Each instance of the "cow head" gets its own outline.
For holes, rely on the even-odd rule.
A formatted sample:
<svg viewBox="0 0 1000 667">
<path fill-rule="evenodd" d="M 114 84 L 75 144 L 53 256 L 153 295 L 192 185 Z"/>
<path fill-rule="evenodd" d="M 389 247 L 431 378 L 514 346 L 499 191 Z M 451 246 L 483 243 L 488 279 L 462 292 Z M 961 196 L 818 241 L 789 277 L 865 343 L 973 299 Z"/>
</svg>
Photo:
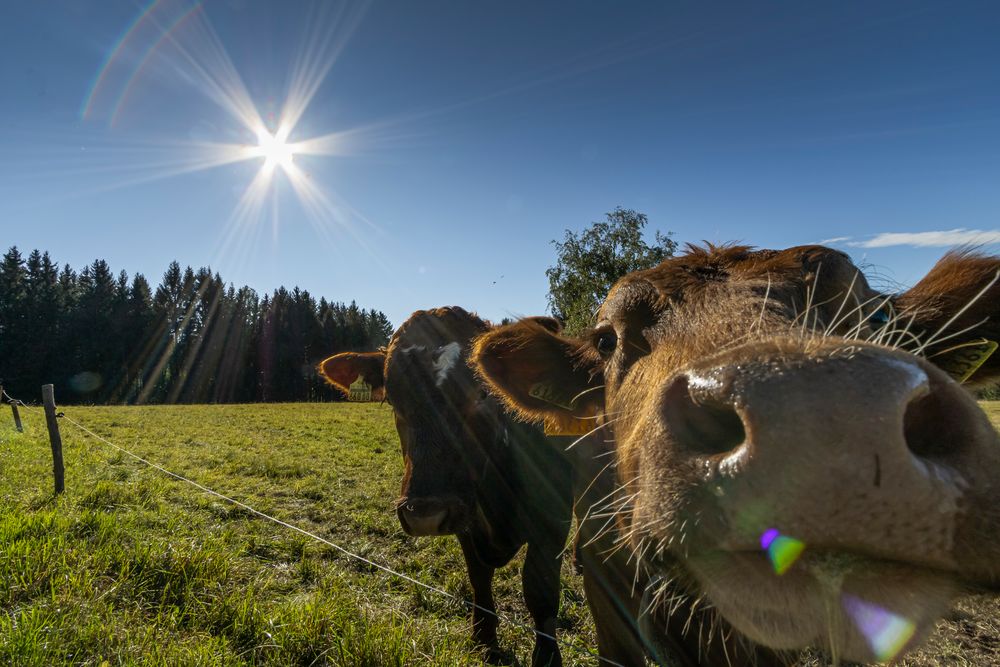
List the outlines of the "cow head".
<svg viewBox="0 0 1000 667">
<path fill-rule="evenodd" d="M 402 528 L 410 535 L 444 535 L 465 531 L 476 518 L 476 488 L 484 475 L 507 468 L 508 451 L 506 423 L 501 405 L 490 395 L 466 363 L 473 338 L 491 329 L 487 322 L 457 306 L 414 312 L 394 334 L 386 350 L 370 353 L 343 353 L 329 358 L 320 364 L 320 372 L 329 382 L 344 391 L 360 377 L 385 396 L 392 408 L 405 465 L 401 494 L 395 506 Z M 551 318 L 540 317 L 527 320 L 548 331 L 558 332 L 558 323 Z M 503 479 L 492 479 L 491 483 L 504 483 Z"/>
<path fill-rule="evenodd" d="M 778 650 L 818 645 L 847 660 L 889 659 L 923 639 L 962 585 L 1000 585 L 1000 439 L 968 391 L 954 377 L 985 384 L 1000 377 L 1000 354 L 986 357 L 1000 336 L 1000 259 L 967 252 L 950 253 L 913 289 L 891 297 L 875 292 L 845 254 L 818 245 L 763 252 L 740 246 L 708 247 L 625 276 L 614 286 L 598 314 L 596 329 L 580 339 L 568 339 L 526 321 L 493 331 L 477 339 L 472 361 L 493 390 L 524 417 L 557 425 L 598 414 L 601 432 L 614 443 L 620 492 L 610 504 L 625 540 L 650 577 L 653 594 L 664 591 L 706 601 L 745 637 Z"/>
</svg>

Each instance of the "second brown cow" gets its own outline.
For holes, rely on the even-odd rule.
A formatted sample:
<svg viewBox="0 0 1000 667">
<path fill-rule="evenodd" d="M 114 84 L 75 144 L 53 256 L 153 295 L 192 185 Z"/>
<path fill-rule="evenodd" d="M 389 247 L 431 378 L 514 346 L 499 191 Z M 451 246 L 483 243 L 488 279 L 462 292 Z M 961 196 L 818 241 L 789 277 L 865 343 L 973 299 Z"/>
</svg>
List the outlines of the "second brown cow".
<svg viewBox="0 0 1000 667">
<path fill-rule="evenodd" d="M 522 575 L 524 598 L 537 632 L 532 665 L 561 665 L 561 658 L 555 635 L 560 593 L 560 563 L 571 520 L 571 469 L 559 449 L 548 445 L 540 427 L 515 421 L 485 389 L 466 363 L 473 338 L 490 330 L 490 324 L 459 307 L 449 307 L 415 312 L 394 334 L 385 352 L 335 355 L 322 363 L 319 370 L 329 380 L 344 389 L 362 375 L 373 388 L 382 389 L 392 407 L 405 465 L 401 494 L 395 505 L 401 527 L 412 536 L 455 535 L 461 546 L 473 592 L 473 637 L 488 650 L 488 660 L 503 659 L 497 644 L 497 620 L 491 584 L 496 569 L 507 564 L 524 545 L 528 545 Z"/>
</svg>

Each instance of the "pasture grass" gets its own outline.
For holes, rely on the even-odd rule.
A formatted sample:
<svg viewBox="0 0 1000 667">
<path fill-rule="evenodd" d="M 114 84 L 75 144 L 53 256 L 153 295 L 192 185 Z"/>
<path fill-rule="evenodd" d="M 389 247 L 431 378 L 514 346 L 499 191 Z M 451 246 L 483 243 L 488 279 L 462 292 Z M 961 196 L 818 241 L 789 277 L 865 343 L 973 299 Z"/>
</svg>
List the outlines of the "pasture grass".
<svg viewBox="0 0 1000 667">
<path fill-rule="evenodd" d="M 10 424 L 0 423 L 0 665 L 346 665 L 479 664 L 464 606 L 342 555 L 333 549 L 165 475 L 61 422 L 66 470 L 66 494 L 53 498 L 50 454 L 42 411 L 22 409 L 26 433 L 17 435 Z M 65 414 L 120 446 L 261 511 L 308 530 L 351 551 L 462 598 L 471 598 L 460 550 L 453 538 L 413 539 L 402 534 L 392 508 L 403 470 L 389 407 L 375 404 L 287 404 L 275 405 L 115 407 L 65 407 Z M 578 582 L 567 563 L 561 629 L 583 652 L 595 641 Z M 527 624 L 516 563 L 499 572 L 497 587 L 500 610 Z M 526 631 L 502 623 L 501 642 L 515 660 L 529 657 L 533 639 Z M 591 662 L 565 651 L 569 665 Z"/>
<path fill-rule="evenodd" d="M 16 434 L 8 414 L 0 414 L 0 665 L 187 665 L 210 666 L 265 665 L 477 665 L 480 656 L 468 640 L 467 612 L 461 605 L 340 554 L 330 547 L 272 523 L 148 467 L 62 422 L 67 491 L 53 498 L 50 453 L 41 409 L 22 409 L 26 433 Z M 66 414 L 122 447 L 266 513 L 310 531 L 371 560 L 466 599 L 471 597 L 460 551 L 454 538 L 411 539 L 403 534 L 392 510 L 403 468 L 388 406 L 374 404 L 280 404 L 268 405 L 113 407 L 69 407 Z M 984 598 L 960 600 L 952 618 L 942 621 L 928 645 L 904 662 L 909 665 L 988 665 L 1000 663 L 1000 605 Z M 562 650 L 567 665 L 596 664 L 585 652 L 596 643 L 579 580 L 566 559 L 559 634 L 576 648 Z M 496 588 L 501 612 L 530 625 L 520 596 L 519 560 L 498 573 Z M 526 664 L 534 641 L 526 631 L 501 622 L 501 642 L 514 664 Z M 993 420 L 1000 424 L 1000 403 L 983 403 Z M 803 655 L 802 665 L 822 664 L 820 659 Z"/>
</svg>

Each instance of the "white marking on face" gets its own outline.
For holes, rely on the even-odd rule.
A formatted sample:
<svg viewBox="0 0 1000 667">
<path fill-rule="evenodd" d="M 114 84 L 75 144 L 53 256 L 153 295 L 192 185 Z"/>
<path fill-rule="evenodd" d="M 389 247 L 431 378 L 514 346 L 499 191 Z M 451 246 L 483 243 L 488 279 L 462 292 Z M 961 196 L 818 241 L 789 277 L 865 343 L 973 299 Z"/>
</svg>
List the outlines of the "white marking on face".
<svg viewBox="0 0 1000 667">
<path fill-rule="evenodd" d="M 455 341 L 440 348 L 439 354 L 433 368 L 436 372 L 436 385 L 440 388 L 453 368 L 461 355 L 461 345 Z"/>
</svg>

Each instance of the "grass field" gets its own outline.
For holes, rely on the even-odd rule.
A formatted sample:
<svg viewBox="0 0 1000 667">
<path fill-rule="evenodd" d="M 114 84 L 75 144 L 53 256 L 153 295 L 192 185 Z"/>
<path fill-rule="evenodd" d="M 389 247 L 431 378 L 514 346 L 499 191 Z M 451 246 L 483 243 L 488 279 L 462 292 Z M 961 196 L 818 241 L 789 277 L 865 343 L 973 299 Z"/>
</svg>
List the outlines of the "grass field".
<svg viewBox="0 0 1000 667">
<path fill-rule="evenodd" d="M 17 434 L 6 411 L 0 419 L 0 665 L 456 665 L 481 664 L 468 638 L 467 612 L 461 605 L 342 555 L 330 547 L 272 523 L 145 466 L 63 422 L 67 492 L 53 499 L 50 454 L 41 410 L 24 409 L 25 434 Z M 365 557 L 461 597 L 470 597 L 460 552 L 453 538 L 412 539 L 403 534 L 391 509 L 398 492 L 402 465 L 388 407 L 374 404 L 287 404 L 274 405 L 65 408 L 66 414 L 119 445 L 257 509 L 308 530 Z M 929 646 L 906 661 L 908 665 L 1000 665 L 1000 606 L 983 598 L 961 599 L 952 618 L 941 623 Z M 580 582 L 566 562 L 560 632 L 574 646 L 563 651 L 567 664 L 597 664 L 587 653 L 595 641 Z M 498 602 L 502 612 L 528 624 L 515 563 L 498 574 Z M 530 633 L 502 622 L 501 641 L 515 664 L 526 661 L 532 646 Z M 1000 424 L 1000 403 L 983 404 Z M 821 662 L 804 655 L 803 665 Z"/>
</svg>

